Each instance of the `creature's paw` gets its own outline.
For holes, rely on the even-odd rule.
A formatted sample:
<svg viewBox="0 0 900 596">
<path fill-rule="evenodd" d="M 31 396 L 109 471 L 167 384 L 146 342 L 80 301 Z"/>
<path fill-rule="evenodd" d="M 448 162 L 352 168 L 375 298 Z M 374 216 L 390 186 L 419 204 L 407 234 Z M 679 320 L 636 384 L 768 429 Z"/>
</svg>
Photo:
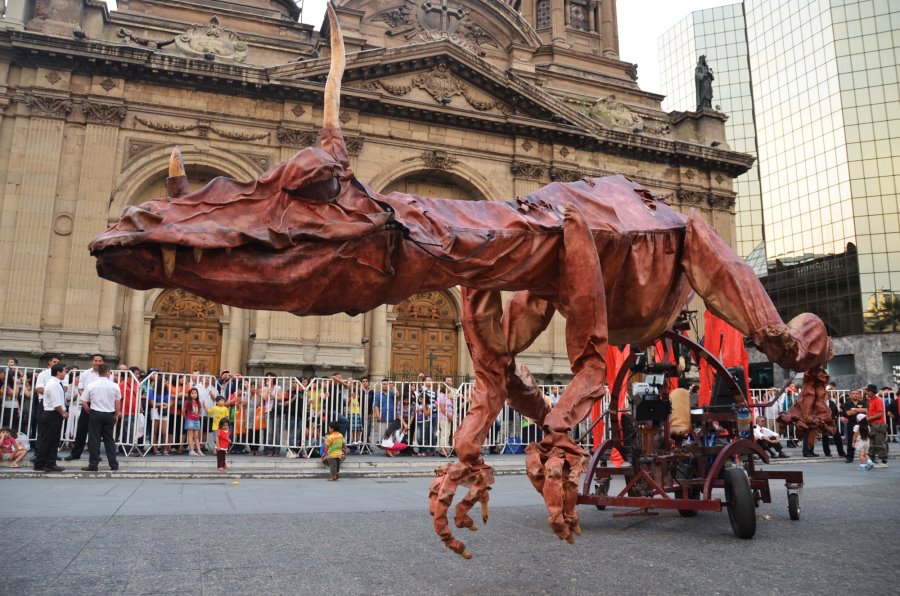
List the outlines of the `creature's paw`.
<svg viewBox="0 0 900 596">
<path fill-rule="evenodd" d="M 529 477 L 535 487 L 543 496 L 549 513 L 548 522 L 555 534 L 561 539 L 574 544 L 574 536 L 581 534 L 576 507 L 579 482 L 587 461 L 587 453 L 569 437 L 567 433 L 547 431 L 543 440 L 538 443 L 533 443 L 526 448 L 526 469 Z"/>
<path fill-rule="evenodd" d="M 479 459 L 478 463 L 474 465 L 458 462 L 435 469 L 436 476 L 429 487 L 429 510 L 434 519 L 434 527 L 443 542 L 452 550 L 467 559 L 473 558 L 470 552 L 465 549 L 465 545 L 453 535 L 450 529 L 447 514 L 458 486 L 469 486 L 469 491 L 457 505 L 454 523 L 458 528 L 467 528 L 473 531 L 477 529 L 468 513 L 476 502 L 481 504 L 483 523 L 488 521 L 488 492 L 494 481 L 492 468 Z"/>
</svg>

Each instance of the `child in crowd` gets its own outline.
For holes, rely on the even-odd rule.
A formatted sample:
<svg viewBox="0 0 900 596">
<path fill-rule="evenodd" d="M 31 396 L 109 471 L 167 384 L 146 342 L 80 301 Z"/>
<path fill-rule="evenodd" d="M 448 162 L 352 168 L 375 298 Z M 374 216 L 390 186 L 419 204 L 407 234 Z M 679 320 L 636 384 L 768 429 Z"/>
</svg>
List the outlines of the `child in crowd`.
<svg viewBox="0 0 900 596">
<path fill-rule="evenodd" d="M 215 405 L 207 410 L 211 420 L 211 431 L 208 436 L 207 445 L 208 450 L 213 452 L 217 451 L 217 432 L 219 429 L 220 423 L 224 418 L 226 421 L 229 415 L 229 410 L 226 406 L 226 400 L 224 396 L 218 396 L 215 401 Z"/>
<path fill-rule="evenodd" d="M 184 422 L 184 428 L 187 434 L 189 453 L 190 456 L 202 456 L 200 441 L 201 413 L 202 406 L 199 397 L 199 390 L 193 386 L 189 391 L 188 395 L 184 402 L 183 408 Z"/>
<path fill-rule="evenodd" d="M 225 472 L 227 467 L 226 464 L 226 455 L 231 443 L 229 422 L 226 418 L 220 420 L 216 434 L 216 444 L 217 470 L 221 472 Z"/>
<path fill-rule="evenodd" d="M 12 435 L 11 428 L 4 427 L 0 429 L 0 457 L 2 457 L 2 461 L 10 461 L 13 468 L 18 468 L 20 463 L 27 453 L 27 450 L 21 447 Z"/>
<path fill-rule="evenodd" d="M 336 420 L 328 423 L 329 432 L 325 440 L 325 454 L 323 454 L 323 458 L 328 466 L 330 473 L 329 481 L 337 481 L 340 468 L 340 464 L 347 450 L 344 437 L 339 431 L 339 424 Z"/>
<path fill-rule="evenodd" d="M 874 466 L 874 462 L 868 457 L 869 445 L 869 429 L 868 420 L 866 414 L 858 413 L 856 419 L 856 424 L 853 429 L 854 435 L 853 447 L 859 455 L 859 464 L 858 469 L 861 471 L 869 470 Z"/>
<path fill-rule="evenodd" d="M 400 452 L 407 448 L 407 444 L 403 442 L 404 437 L 403 427 L 400 418 L 396 418 L 389 423 L 382 438 L 380 446 L 384 448 L 388 457 L 394 457 Z"/>
</svg>

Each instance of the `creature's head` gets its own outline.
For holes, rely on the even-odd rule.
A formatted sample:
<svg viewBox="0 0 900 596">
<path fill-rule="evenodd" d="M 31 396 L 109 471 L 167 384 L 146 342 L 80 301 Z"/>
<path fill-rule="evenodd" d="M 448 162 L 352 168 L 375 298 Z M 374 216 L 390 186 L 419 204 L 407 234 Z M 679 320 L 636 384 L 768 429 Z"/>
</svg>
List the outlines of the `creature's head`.
<svg viewBox="0 0 900 596">
<path fill-rule="evenodd" d="M 263 308 L 322 314 L 346 311 L 357 312 L 379 305 L 360 300 L 360 292 L 387 283 L 391 271 L 390 256 L 396 233 L 388 230 L 392 212 L 371 198 L 367 190 L 353 178 L 338 118 L 340 87 L 345 61 L 341 30 L 332 6 L 328 5 L 332 55 L 326 86 L 321 148 L 306 148 L 254 181 L 243 183 L 219 177 L 203 188 L 190 194 L 182 157 L 177 148 L 172 153 L 167 181 L 168 196 L 124 209 L 119 221 L 89 244 L 100 276 L 135 288 L 178 287 L 220 302 L 248 308 Z"/>
</svg>

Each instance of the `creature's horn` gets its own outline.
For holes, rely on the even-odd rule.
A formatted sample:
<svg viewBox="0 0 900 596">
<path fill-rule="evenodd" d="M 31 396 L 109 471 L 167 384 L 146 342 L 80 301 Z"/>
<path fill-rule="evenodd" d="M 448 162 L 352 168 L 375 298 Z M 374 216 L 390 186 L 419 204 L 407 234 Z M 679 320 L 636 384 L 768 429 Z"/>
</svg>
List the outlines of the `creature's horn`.
<svg viewBox="0 0 900 596">
<path fill-rule="evenodd" d="M 172 198 L 178 197 L 188 192 L 188 181 L 185 170 L 183 158 L 179 148 L 176 146 L 173 150 L 170 157 L 168 176 L 166 180 L 166 184 L 168 196 Z"/>
<path fill-rule="evenodd" d="M 340 128 L 339 116 L 340 102 L 341 80 L 345 69 L 346 59 L 341 27 L 332 3 L 328 1 L 327 8 L 327 15 L 329 23 L 331 43 L 331 62 L 324 93 L 324 115 L 323 128 Z"/>
</svg>

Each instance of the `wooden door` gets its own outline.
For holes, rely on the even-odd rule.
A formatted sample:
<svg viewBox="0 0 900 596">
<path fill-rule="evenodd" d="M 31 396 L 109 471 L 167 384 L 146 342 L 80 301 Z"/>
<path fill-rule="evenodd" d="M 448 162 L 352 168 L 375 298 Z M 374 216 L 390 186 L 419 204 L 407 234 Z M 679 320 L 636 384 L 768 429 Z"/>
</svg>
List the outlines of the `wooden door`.
<svg viewBox="0 0 900 596">
<path fill-rule="evenodd" d="M 158 369 L 165 372 L 190 372 L 194 370 L 214 374 L 218 372 L 220 363 L 222 338 L 220 320 L 220 309 L 218 305 L 182 290 L 170 290 L 162 294 L 155 305 L 157 315 L 151 327 L 151 335 L 149 355 L 149 367 Z"/>
<path fill-rule="evenodd" d="M 397 317 L 392 330 L 392 373 L 402 380 L 413 379 L 420 372 L 435 378 L 440 378 L 446 375 L 456 375 L 457 369 L 458 316 L 454 300 L 448 295 L 441 292 L 430 292 L 415 295 L 394 307 Z"/>
</svg>

